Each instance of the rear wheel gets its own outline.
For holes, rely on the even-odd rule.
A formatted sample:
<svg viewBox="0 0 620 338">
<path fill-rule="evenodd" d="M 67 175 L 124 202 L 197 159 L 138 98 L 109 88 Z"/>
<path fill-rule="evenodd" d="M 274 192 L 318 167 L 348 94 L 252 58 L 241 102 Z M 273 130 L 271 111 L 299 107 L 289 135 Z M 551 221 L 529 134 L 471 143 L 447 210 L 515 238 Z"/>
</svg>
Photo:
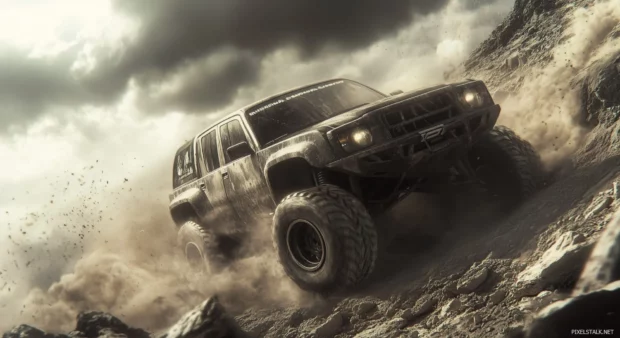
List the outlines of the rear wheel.
<svg viewBox="0 0 620 338">
<path fill-rule="evenodd" d="M 200 226 L 199 224 L 193 221 L 188 221 L 181 226 L 178 232 L 177 241 L 179 246 L 182 250 L 191 269 L 196 272 L 202 274 L 211 274 L 216 272 L 222 268 L 223 260 L 216 244 L 216 239 L 214 234 Z"/>
<path fill-rule="evenodd" d="M 359 283 L 369 275 L 374 268 L 377 255 L 377 233 L 371 218 L 362 203 L 349 193 L 335 186 L 324 185 L 291 194 L 284 198 L 278 206 L 274 214 L 273 240 L 281 263 L 287 275 L 303 289 L 323 293 L 331 293 Z"/>
</svg>

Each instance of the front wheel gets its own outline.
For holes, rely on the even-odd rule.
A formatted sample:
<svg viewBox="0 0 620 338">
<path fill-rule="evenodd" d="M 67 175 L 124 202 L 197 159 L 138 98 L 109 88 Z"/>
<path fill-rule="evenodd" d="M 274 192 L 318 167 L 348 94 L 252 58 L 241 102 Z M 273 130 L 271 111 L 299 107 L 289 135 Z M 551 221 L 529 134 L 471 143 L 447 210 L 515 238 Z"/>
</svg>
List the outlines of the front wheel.
<svg viewBox="0 0 620 338">
<path fill-rule="evenodd" d="M 510 209 L 532 196 L 540 187 L 544 179 L 544 171 L 540 157 L 531 144 L 518 136 L 509 128 L 502 126 L 496 126 L 479 141 L 471 150 L 469 160 L 477 177 L 490 195 L 505 209 Z"/>
<path fill-rule="evenodd" d="M 290 194 L 281 201 L 274 214 L 273 240 L 281 263 L 288 276 L 303 289 L 323 293 L 331 293 L 359 283 L 373 271 L 377 255 L 377 234 L 373 222 L 366 209 L 359 200 L 347 192 L 335 186 L 325 185 Z"/>
</svg>

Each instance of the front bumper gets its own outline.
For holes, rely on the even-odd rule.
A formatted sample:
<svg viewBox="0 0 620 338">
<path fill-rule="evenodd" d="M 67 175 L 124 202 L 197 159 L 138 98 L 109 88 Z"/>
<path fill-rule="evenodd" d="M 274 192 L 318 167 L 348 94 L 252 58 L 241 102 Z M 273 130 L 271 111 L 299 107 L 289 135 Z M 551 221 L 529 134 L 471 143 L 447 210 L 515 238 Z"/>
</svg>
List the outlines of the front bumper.
<svg viewBox="0 0 620 338">
<path fill-rule="evenodd" d="M 360 151 L 327 164 L 328 168 L 364 176 L 385 176 L 400 175 L 428 161 L 439 161 L 448 160 L 463 153 L 485 133 L 492 129 L 498 119 L 500 111 L 499 104 L 462 114 L 419 131 L 416 131 Z M 442 137 L 429 138 L 435 136 L 440 132 Z"/>
</svg>

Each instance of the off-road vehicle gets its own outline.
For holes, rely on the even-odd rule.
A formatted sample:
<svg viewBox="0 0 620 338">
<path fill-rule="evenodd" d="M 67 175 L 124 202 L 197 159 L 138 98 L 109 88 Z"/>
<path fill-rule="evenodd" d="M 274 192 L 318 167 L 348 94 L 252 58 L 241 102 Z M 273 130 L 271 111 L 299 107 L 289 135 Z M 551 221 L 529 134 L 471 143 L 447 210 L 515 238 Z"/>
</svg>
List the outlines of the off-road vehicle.
<svg viewBox="0 0 620 338">
<path fill-rule="evenodd" d="M 358 283 L 373 271 L 377 254 L 377 231 L 373 219 L 412 192 L 438 192 L 440 187 L 469 183 L 481 186 L 508 206 L 512 206 L 535 192 L 540 183 L 542 169 L 540 158 L 530 144 L 505 127 L 495 125 L 500 111 L 483 82 L 473 80 L 408 92 L 397 91 L 387 95 L 357 82 L 345 79 L 334 79 L 287 91 L 242 108 L 216 122 L 181 147 L 175 155 L 170 211 L 178 229 L 178 240 L 189 262 L 202 269 L 223 264 L 233 255 L 233 249 L 260 226 L 272 225 L 273 241 L 284 270 L 301 288 L 318 292 L 332 292 Z"/>
</svg>

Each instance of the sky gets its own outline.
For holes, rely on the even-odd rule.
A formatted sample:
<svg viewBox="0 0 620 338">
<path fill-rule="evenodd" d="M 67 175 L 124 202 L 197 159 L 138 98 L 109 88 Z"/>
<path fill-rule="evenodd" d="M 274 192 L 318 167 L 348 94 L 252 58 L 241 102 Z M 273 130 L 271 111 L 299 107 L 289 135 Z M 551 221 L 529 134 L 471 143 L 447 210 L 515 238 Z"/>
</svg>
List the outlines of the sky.
<svg viewBox="0 0 620 338">
<path fill-rule="evenodd" d="M 297 1 L 293 7 L 289 1 L 277 0 L 259 3 L 251 1 L 119 1 L 98 0 L 88 1 L 0 0 L 0 162 L 8 164 L 0 168 L 0 209 L 26 208 L 25 191 L 31 191 L 26 204 L 33 205 L 47 201 L 40 184 L 64 172 L 83 167 L 98 160 L 106 163 L 109 174 L 121 175 L 127 170 L 138 171 L 142 165 L 170 159 L 175 147 L 222 114 L 276 92 L 317 80 L 343 76 L 364 82 L 385 92 L 400 89 L 406 90 L 443 81 L 444 72 L 458 65 L 490 32 L 503 18 L 513 4 L 508 0 L 404 1 L 389 5 L 374 1 L 339 2 L 336 6 L 327 1 Z M 117 164 L 139 156 L 141 165 L 135 168 Z M 170 178 L 160 185 L 168 188 Z"/>
<path fill-rule="evenodd" d="M 457 68 L 507 15 L 514 0 L 371 1 L 283 0 L 174 1 L 158 0 L 0 0 L 0 164 L 0 247 L 7 251 L 0 258 L 0 313 L 10 305 L 6 297 L 27 292 L 32 287 L 47 288 L 78 261 L 102 232 L 119 222 L 131 222 L 131 217 L 153 214 L 167 222 L 167 195 L 171 189 L 172 158 L 176 148 L 221 115 L 271 94 L 312 82 L 340 76 L 360 81 L 387 93 L 397 89 L 410 90 L 443 82 L 445 73 Z"/>
</svg>

